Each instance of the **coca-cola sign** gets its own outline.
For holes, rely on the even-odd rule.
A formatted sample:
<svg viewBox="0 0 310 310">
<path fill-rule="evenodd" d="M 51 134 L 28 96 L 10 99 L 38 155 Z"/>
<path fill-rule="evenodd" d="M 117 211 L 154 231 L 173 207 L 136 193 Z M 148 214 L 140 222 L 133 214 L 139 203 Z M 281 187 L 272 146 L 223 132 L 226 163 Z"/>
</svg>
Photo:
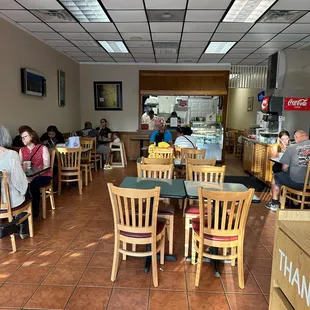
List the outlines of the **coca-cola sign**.
<svg viewBox="0 0 310 310">
<path fill-rule="evenodd" d="M 284 101 L 284 110 L 297 110 L 299 111 L 310 110 L 310 98 L 285 98 Z"/>
<path fill-rule="evenodd" d="M 262 102 L 261 107 L 262 112 L 267 113 L 269 112 L 269 105 L 270 97 L 264 97 Z"/>
</svg>

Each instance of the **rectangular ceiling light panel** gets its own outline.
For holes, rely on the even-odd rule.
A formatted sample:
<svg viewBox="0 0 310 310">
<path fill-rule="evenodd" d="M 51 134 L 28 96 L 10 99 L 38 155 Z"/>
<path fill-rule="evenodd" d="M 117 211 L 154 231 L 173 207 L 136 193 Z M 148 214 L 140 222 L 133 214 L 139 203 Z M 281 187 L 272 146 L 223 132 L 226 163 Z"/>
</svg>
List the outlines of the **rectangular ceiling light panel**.
<svg viewBox="0 0 310 310">
<path fill-rule="evenodd" d="M 128 53 L 128 51 L 126 47 L 122 41 L 99 41 L 99 42 L 103 48 L 104 47 L 107 52 L 112 53 Z"/>
<path fill-rule="evenodd" d="M 234 46 L 236 42 L 210 42 L 210 43 L 205 52 L 205 53 L 210 54 L 225 54 Z"/>
<path fill-rule="evenodd" d="M 60 2 L 65 6 L 68 11 L 80 22 L 85 22 L 83 23 L 92 22 L 110 22 L 109 18 L 108 18 L 100 4 L 99 4 L 97 0 L 61 0 Z"/>
<path fill-rule="evenodd" d="M 276 0 L 235 0 L 235 1 L 224 18 L 224 22 L 243 22 L 252 23 L 259 19 L 266 11 L 270 6 L 276 2 Z"/>
</svg>

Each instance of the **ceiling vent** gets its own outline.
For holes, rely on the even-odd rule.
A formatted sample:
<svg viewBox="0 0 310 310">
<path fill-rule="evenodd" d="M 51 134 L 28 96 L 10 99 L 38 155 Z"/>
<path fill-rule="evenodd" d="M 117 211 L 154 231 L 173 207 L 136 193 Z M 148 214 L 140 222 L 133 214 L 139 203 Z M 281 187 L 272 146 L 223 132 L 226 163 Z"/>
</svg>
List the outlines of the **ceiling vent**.
<svg viewBox="0 0 310 310">
<path fill-rule="evenodd" d="M 32 13 L 42 20 L 47 23 L 52 22 L 75 22 L 75 19 L 65 10 L 34 10 L 36 11 L 31 11 Z"/>
<path fill-rule="evenodd" d="M 163 54 L 176 54 L 178 53 L 179 43 L 177 42 L 154 42 L 154 47 L 156 55 Z"/>
<path fill-rule="evenodd" d="M 147 13 L 149 22 L 183 22 L 185 13 L 185 10 L 169 10 L 163 11 L 165 10 L 147 10 Z"/>
<path fill-rule="evenodd" d="M 286 23 L 292 23 L 294 22 L 301 17 L 306 13 L 306 11 L 286 10 L 271 10 L 269 11 L 268 11 L 263 15 L 259 21 L 259 22 L 263 22 Z"/>
</svg>

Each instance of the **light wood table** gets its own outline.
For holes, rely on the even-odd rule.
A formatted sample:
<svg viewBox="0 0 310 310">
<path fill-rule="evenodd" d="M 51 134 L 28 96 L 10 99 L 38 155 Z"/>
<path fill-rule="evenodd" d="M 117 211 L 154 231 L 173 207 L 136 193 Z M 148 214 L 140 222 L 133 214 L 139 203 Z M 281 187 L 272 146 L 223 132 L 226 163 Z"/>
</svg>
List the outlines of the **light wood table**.
<svg viewBox="0 0 310 310">
<path fill-rule="evenodd" d="M 279 210 L 277 213 L 277 218 L 274 249 L 269 307 L 270 310 L 295 309 L 297 310 L 310 309 L 310 220 L 310 210 Z"/>
</svg>

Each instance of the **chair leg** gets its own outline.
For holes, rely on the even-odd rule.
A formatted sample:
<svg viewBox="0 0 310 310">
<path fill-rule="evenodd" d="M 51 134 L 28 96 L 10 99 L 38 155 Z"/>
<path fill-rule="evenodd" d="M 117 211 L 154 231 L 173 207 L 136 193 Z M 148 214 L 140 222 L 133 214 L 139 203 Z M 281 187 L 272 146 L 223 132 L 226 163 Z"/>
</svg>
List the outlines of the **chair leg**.
<svg viewBox="0 0 310 310">
<path fill-rule="evenodd" d="M 236 254 L 236 247 L 232 247 L 231 250 L 231 254 L 234 255 Z M 231 266 L 234 267 L 236 262 L 236 259 L 231 259 Z"/>
<path fill-rule="evenodd" d="M 186 217 L 185 218 L 185 243 L 184 256 L 187 257 L 189 252 L 189 243 L 190 227 L 190 218 Z"/>
<path fill-rule="evenodd" d="M 103 167 L 102 159 L 102 156 L 100 156 L 100 161 L 99 159 L 100 166 L 101 171 Z M 100 153 L 100 155 L 101 155 L 101 154 Z"/>
<path fill-rule="evenodd" d="M 199 246 L 198 261 L 196 272 L 195 282 L 195 286 L 198 287 L 199 285 L 200 280 L 201 272 L 203 257 L 203 243 L 202 245 L 200 241 L 199 243 Z"/>
<path fill-rule="evenodd" d="M 238 259 L 237 257 L 238 262 L 237 266 L 238 268 L 238 278 L 239 286 L 242 290 L 244 287 L 244 268 L 243 263 L 244 265 L 243 258 L 243 249 L 240 241 L 238 244 L 237 251 Z"/>
<path fill-rule="evenodd" d="M 45 187 L 44 187 L 40 189 L 41 194 L 42 206 L 42 213 L 43 219 L 46 219 L 46 191 Z"/>
<path fill-rule="evenodd" d="M 194 244 L 195 245 L 194 235 L 194 231 L 192 228 L 192 235 L 191 250 L 191 263 L 194 264 L 196 263 L 196 253 L 195 248 Z"/>
<path fill-rule="evenodd" d="M 32 205 L 31 205 L 28 210 L 28 215 L 29 213 L 28 220 L 29 234 L 32 239 L 33 235 L 33 222 L 32 209 Z"/>
<path fill-rule="evenodd" d="M 169 237 L 169 254 L 172 255 L 173 255 L 173 250 L 174 234 L 174 215 L 170 215 L 172 216 L 169 216 L 169 233 L 168 231 Z"/>
<path fill-rule="evenodd" d="M 132 244 L 132 251 L 135 252 L 136 252 L 136 244 Z"/>
<path fill-rule="evenodd" d="M 117 272 L 119 263 L 119 252 L 120 242 L 118 237 L 116 233 L 115 238 L 115 242 L 114 249 L 113 260 L 111 276 L 111 280 L 113 283 L 116 279 Z"/>
<path fill-rule="evenodd" d="M 158 285 L 158 279 L 157 266 L 157 262 L 156 247 L 156 243 L 154 244 L 152 244 L 152 269 L 153 283 L 154 287 L 157 287 Z"/>
<path fill-rule="evenodd" d="M 13 253 L 15 253 L 17 249 L 16 246 L 16 244 L 15 235 L 13 234 L 10 235 L 12 248 Z"/>
<path fill-rule="evenodd" d="M 85 175 L 85 186 L 88 186 L 88 175 L 87 166 L 85 166 L 85 171 L 84 169 Z"/>
<path fill-rule="evenodd" d="M 82 180 L 81 175 L 78 179 L 78 182 L 79 194 L 82 195 Z"/>
<path fill-rule="evenodd" d="M 163 239 L 162 246 L 160 252 L 160 264 L 162 265 L 164 264 L 165 248 L 165 239 L 166 241 L 165 237 L 166 238 L 165 234 L 165 230 L 164 229 L 163 235 Z"/>
<path fill-rule="evenodd" d="M 54 199 L 53 188 L 51 188 L 50 197 L 50 202 L 52 210 L 55 210 L 55 200 Z"/>
<path fill-rule="evenodd" d="M 59 170 L 58 175 L 59 175 L 58 182 L 58 195 L 59 197 L 61 193 L 61 189 L 62 183 L 61 185 L 62 181 L 61 178 L 61 174 Z"/>
<path fill-rule="evenodd" d="M 94 164 L 95 168 L 96 173 L 97 171 L 97 160 L 95 158 L 94 162 L 95 166 Z"/>
<path fill-rule="evenodd" d="M 92 177 L 91 166 L 89 166 L 89 177 L 91 183 L 92 181 Z"/>
<path fill-rule="evenodd" d="M 127 243 L 125 242 L 123 242 L 123 250 L 126 250 L 127 248 Z M 126 260 L 126 254 L 123 254 L 123 260 Z"/>
</svg>

